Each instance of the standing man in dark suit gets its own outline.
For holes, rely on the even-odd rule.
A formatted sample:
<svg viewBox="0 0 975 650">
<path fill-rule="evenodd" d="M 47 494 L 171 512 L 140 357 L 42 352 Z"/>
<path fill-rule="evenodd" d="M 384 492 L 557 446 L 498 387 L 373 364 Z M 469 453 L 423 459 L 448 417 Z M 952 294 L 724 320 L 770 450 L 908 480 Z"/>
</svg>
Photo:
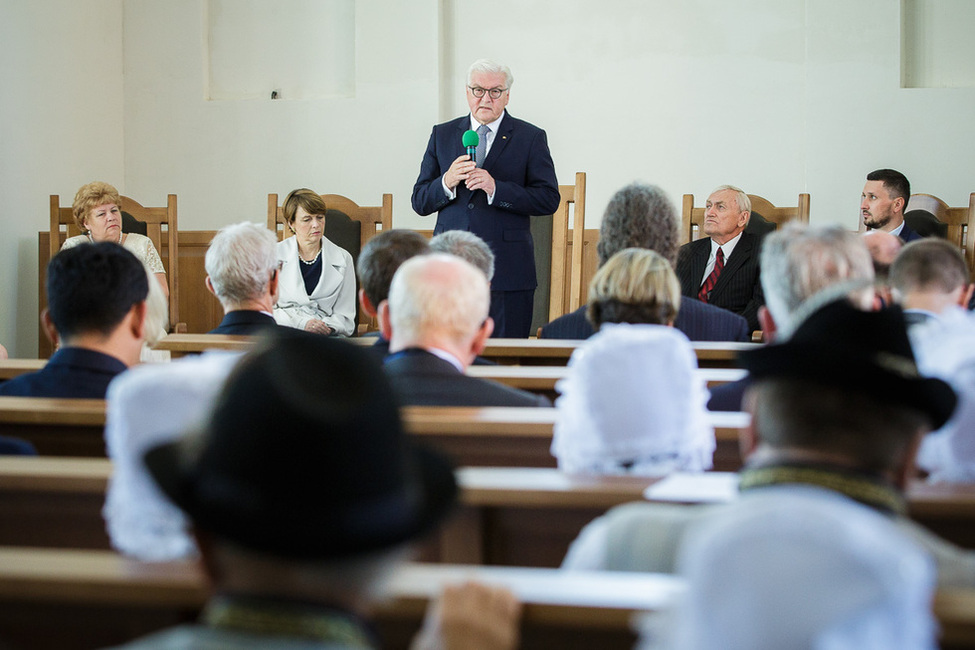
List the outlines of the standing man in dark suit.
<svg viewBox="0 0 975 650">
<path fill-rule="evenodd" d="M 683 294 L 742 315 L 746 319 L 751 330 L 759 330 L 758 309 L 764 302 L 760 280 L 759 252 L 761 243 L 758 236 L 743 232 L 749 221 L 751 206 L 747 193 L 736 187 L 725 184 L 714 190 L 707 200 L 703 230 L 708 237 L 686 244 L 680 249 L 676 270 Z"/>
<path fill-rule="evenodd" d="M 868 230 L 878 229 L 899 236 L 906 244 L 923 237 L 906 225 L 904 218 L 904 211 L 910 197 L 910 183 L 904 174 L 892 169 L 880 169 L 869 173 L 861 197 L 861 213 L 864 224 Z"/>
<path fill-rule="evenodd" d="M 677 258 L 679 222 L 676 209 L 661 188 L 643 183 L 631 183 L 614 194 L 607 206 L 602 219 L 597 250 L 600 266 L 618 252 L 626 248 L 643 248 L 655 251 L 674 265 Z M 749 341 L 751 332 L 745 319 L 738 315 L 695 299 L 683 299 L 673 326 L 693 341 Z M 542 327 L 541 338 L 562 339 L 586 339 L 595 332 L 586 317 L 587 304 L 574 311 L 560 317 Z"/>
<path fill-rule="evenodd" d="M 551 406 L 547 398 L 465 374 L 466 369 L 483 349 L 493 327 L 493 320 L 488 316 L 489 290 L 484 273 L 459 257 L 441 252 L 410 258 L 399 267 L 390 286 L 388 299 L 380 304 L 379 319 L 382 335 L 390 341 L 390 354 L 385 358 L 384 369 L 401 403 L 407 405 L 454 406 Z"/>
<path fill-rule="evenodd" d="M 450 230 L 471 231 L 488 243 L 496 257 L 496 273 L 491 286 L 491 315 L 496 325 L 494 335 L 501 337 L 528 337 L 531 324 L 536 276 L 529 217 L 552 214 L 558 209 L 560 198 L 556 174 L 544 131 L 527 122 L 515 118 L 506 112 L 513 78 L 508 67 L 483 59 L 473 63 L 468 72 L 466 94 L 471 114 L 434 127 L 412 195 L 412 206 L 420 216 L 438 212 L 435 234 Z M 478 133 L 478 144 L 474 161 L 466 152 L 462 137 L 469 129 Z"/>
<path fill-rule="evenodd" d="M 254 223 L 243 222 L 222 228 L 214 237 L 209 246 L 205 257 L 206 283 L 208 290 L 216 296 L 224 309 L 225 315 L 218 327 L 210 331 L 211 334 L 252 335 L 278 326 L 273 317 L 273 309 L 278 296 L 280 266 L 277 257 L 277 241 L 275 235 L 265 227 Z"/>
</svg>

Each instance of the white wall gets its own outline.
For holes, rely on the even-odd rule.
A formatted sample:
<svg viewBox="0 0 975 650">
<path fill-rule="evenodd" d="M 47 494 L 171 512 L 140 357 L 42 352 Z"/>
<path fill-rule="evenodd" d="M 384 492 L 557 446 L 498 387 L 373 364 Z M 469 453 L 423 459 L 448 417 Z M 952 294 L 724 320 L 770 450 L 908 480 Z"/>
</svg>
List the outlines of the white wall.
<svg viewBox="0 0 975 650">
<path fill-rule="evenodd" d="M 124 190 L 123 140 L 122 0 L 0 0 L 0 185 L 0 194 L 5 200 L 0 225 L 0 339 L 12 356 L 36 357 L 38 313 L 37 232 L 49 228 L 49 194 L 61 194 L 61 205 L 70 205 L 78 187 L 94 179 L 107 180 Z"/>
<path fill-rule="evenodd" d="M 303 186 L 345 194 L 363 204 L 377 204 L 383 191 L 394 193 L 394 226 L 432 229 L 433 218 L 420 218 L 410 210 L 410 193 L 432 124 L 466 112 L 463 75 L 471 61 L 484 55 L 510 64 L 516 79 L 509 106 L 512 113 L 547 129 L 560 182 L 571 183 L 575 171 L 588 172 L 587 226 L 596 227 L 611 192 L 635 179 L 658 183 L 677 201 L 687 191 L 702 199 L 716 184 L 735 183 L 778 204 L 793 204 L 802 190 L 812 194 L 812 221 L 855 228 L 863 177 L 872 169 L 889 166 L 906 172 L 916 191 L 938 195 L 952 205 L 966 205 L 975 185 L 974 88 L 901 88 L 901 2 L 897 0 L 763 0 L 668 2 L 661 0 L 563 0 L 556 2 L 441 0 L 357 0 L 355 20 L 355 97 L 311 100 L 204 101 L 206 0 L 0 0 L 3 92 L 0 96 L 0 186 L 8 200 L 0 256 L 5 282 L 0 283 L 0 342 L 14 342 L 17 355 L 36 351 L 36 231 L 46 226 L 48 193 L 61 193 L 67 202 L 80 184 L 101 177 L 148 204 L 161 203 L 168 192 L 178 193 L 181 229 L 208 229 L 244 219 L 264 221 L 267 194 Z M 975 3 L 955 3 L 962 22 L 975 23 Z"/>
</svg>

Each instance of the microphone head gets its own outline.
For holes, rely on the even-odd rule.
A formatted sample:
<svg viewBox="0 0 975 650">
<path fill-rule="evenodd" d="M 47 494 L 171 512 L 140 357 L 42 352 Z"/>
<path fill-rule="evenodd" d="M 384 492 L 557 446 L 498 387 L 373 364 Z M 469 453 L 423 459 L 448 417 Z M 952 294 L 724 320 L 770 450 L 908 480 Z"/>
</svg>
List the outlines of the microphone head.
<svg viewBox="0 0 975 650">
<path fill-rule="evenodd" d="M 462 143 L 465 148 L 470 147 L 476 147 L 479 143 L 479 137 L 476 131 L 472 130 L 467 130 L 462 137 Z"/>
</svg>

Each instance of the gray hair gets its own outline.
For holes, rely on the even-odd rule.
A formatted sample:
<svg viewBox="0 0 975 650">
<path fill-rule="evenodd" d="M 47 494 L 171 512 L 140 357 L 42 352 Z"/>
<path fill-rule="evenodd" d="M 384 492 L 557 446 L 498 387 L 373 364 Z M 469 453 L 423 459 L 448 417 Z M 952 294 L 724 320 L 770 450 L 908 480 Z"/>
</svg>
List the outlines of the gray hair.
<svg viewBox="0 0 975 650">
<path fill-rule="evenodd" d="M 860 291 L 870 292 L 874 274 L 871 258 L 862 238 L 837 226 L 810 227 L 793 220 L 765 238 L 761 254 L 761 283 L 765 294 L 766 306 L 780 329 L 787 329 L 799 307 L 813 295 L 833 285 L 851 281 L 862 280 Z"/>
<path fill-rule="evenodd" d="M 490 282 L 493 278 L 495 267 L 495 256 L 485 241 L 472 232 L 457 230 L 448 230 L 432 238 L 429 243 L 430 249 L 435 252 L 447 253 L 460 257 L 482 271 Z"/>
<path fill-rule="evenodd" d="M 653 185 L 635 182 L 620 189 L 612 196 L 605 210 L 600 228 L 600 234 L 597 251 L 601 265 L 618 252 L 627 248 L 640 248 L 652 250 L 664 257 L 674 267 L 678 251 L 679 221 L 677 210 L 660 187 Z"/>
<path fill-rule="evenodd" d="M 490 74 L 503 74 L 505 77 L 505 88 L 510 89 L 513 84 L 513 76 L 508 66 L 500 64 L 488 59 L 477 59 L 469 68 L 467 74 L 467 86 L 471 84 L 472 77 L 475 72 Z"/>
<path fill-rule="evenodd" d="M 389 316 L 394 338 L 416 343 L 435 333 L 440 333 L 459 343 L 466 343 L 474 336 L 488 316 L 490 296 L 487 280 L 481 271 L 457 256 L 441 253 L 433 253 L 411 258 L 403 263 L 395 273 L 389 292 Z"/>
<path fill-rule="evenodd" d="M 731 191 L 735 193 L 735 199 L 739 212 L 744 211 L 751 211 L 751 201 L 747 194 L 741 189 L 732 185 L 721 185 L 714 189 L 711 193 L 712 194 L 723 191 Z"/>
<path fill-rule="evenodd" d="M 262 295 L 270 279 L 271 273 L 277 269 L 276 236 L 264 226 L 246 221 L 221 228 L 211 241 L 205 257 L 205 269 L 213 286 L 215 294 L 223 305 L 238 304 Z"/>
</svg>

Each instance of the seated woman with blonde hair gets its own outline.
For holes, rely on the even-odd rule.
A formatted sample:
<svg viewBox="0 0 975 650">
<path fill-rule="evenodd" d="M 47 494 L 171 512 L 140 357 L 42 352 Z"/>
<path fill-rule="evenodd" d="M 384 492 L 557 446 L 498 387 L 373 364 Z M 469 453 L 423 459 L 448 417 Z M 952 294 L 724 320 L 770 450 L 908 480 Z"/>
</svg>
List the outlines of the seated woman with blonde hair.
<svg viewBox="0 0 975 650">
<path fill-rule="evenodd" d="M 62 250 L 90 242 L 115 242 L 130 250 L 157 279 L 164 295 L 168 300 L 169 292 L 163 263 L 151 240 L 147 237 L 136 233 L 123 233 L 122 226 L 121 198 L 116 188 L 107 183 L 95 181 L 82 186 L 75 195 L 72 208 L 75 222 L 84 234 L 68 238 L 62 246 Z"/>
<path fill-rule="evenodd" d="M 680 286 L 669 263 L 657 253 L 644 249 L 625 249 L 612 257 L 595 275 L 590 286 L 587 315 L 597 332 L 572 354 L 567 377 L 558 383 L 557 413 L 551 450 L 561 469 L 573 473 L 660 476 L 675 471 L 703 471 L 711 468 L 715 445 L 714 430 L 708 423 L 706 405 L 708 394 L 703 378 L 698 377 L 696 356 L 687 336 L 672 327 L 680 302 Z"/>
<path fill-rule="evenodd" d="M 277 244 L 278 259 L 282 264 L 280 276 L 278 301 L 274 309 L 274 317 L 278 324 L 328 335 L 350 336 L 354 333 L 356 296 L 354 264 L 351 255 L 345 250 L 324 237 L 326 206 L 320 195 L 309 189 L 297 189 L 288 194 L 282 208 L 288 227 L 293 234 Z"/>
</svg>

